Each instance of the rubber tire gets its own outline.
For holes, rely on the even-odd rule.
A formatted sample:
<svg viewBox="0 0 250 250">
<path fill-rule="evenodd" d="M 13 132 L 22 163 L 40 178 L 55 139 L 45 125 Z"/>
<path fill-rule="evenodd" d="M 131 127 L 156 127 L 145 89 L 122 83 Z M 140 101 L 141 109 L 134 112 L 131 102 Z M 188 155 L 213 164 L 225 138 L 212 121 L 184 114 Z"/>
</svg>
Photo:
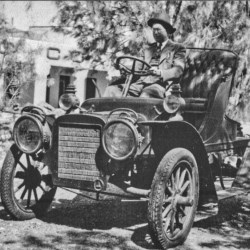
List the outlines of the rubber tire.
<svg viewBox="0 0 250 250">
<path fill-rule="evenodd" d="M 22 209 L 16 202 L 16 200 L 13 194 L 13 187 L 12 183 L 14 178 L 13 174 L 14 174 L 17 163 L 17 161 L 22 154 L 20 150 L 17 148 L 16 144 L 13 144 L 7 153 L 1 171 L 1 181 L 0 185 L 1 191 L 1 197 L 3 206 L 12 217 L 13 219 L 22 220 L 28 220 L 36 217 L 40 217 L 44 215 L 48 210 L 52 202 L 56 192 L 56 187 L 52 187 L 51 190 L 41 196 L 37 203 L 30 209 Z"/>
<path fill-rule="evenodd" d="M 164 156 L 159 164 L 153 179 L 152 183 L 151 190 L 148 207 L 148 218 L 149 232 L 151 236 L 152 240 L 156 246 L 165 249 L 179 245 L 183 244 L 187 237 L 192 227 L 194 219 L 198 204 L 199 194 L 199 182 L 198 167 L 195 159 L 192 153 L 186 149 L 182 148 L 176 148 L 171 150 Z M 162 228 L 162 216 L 161 212 L 162 202 L 162 196 L 165 190 L 165 185 L 170 177 L 173 171 L 175 166 L 180 160 L 186 160 L 191 163 L 193 170 L 195 181 L 195 185 L 194 200 L 192 212 L 187 226 L 183 230 L 181 236 L 174 240 L 169 239 L 165 233 Z"/>
</svg>

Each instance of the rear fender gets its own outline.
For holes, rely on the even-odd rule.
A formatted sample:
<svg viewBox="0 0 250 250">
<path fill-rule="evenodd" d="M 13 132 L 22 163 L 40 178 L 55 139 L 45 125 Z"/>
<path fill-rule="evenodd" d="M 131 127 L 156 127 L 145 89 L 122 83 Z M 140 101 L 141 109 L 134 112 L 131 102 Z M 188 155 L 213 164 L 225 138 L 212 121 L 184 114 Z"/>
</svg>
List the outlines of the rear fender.
<svg viewBox="0 0 250 250">
<path fill-rule="evenodd" d="M 185 148 L 192 152 L 197 162 L 199 170 L 200 194 L 199 203 L 202 204 L 210 202 L 216 202 L 218 201 L 214 183 L 212 177 L 210 166 L 208 161 L 208 157 L 201 137 L 196 129 L 190 124 L 184 121 L 172 121 L 168 122 L 157 122 L 147 123 L 152 129 L 152 147 L 157 158 L 160 161 L 165 154 L 170 150 L 174 148 L 181 147 Z"/>
</svg>

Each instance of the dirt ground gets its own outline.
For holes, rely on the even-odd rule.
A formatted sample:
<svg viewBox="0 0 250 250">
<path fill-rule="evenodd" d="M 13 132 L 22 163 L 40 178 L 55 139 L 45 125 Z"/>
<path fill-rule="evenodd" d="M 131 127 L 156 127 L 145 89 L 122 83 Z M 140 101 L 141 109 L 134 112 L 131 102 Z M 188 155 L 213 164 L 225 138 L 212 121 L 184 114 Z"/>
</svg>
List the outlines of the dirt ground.
<svg viewBox="0 0 250 250">
<path fill-rule="evenodd" d="M 50 249 L 57 250 L 79 249 L 90 250 L 88 249 L 117 250 L 156 249 L 150 242 L 147 232 L 147 222 L 146 218 L 147 206 L 147 201 L 128 201 L 106 196 L 101 196 L 101 201 L 92 200 L 96 196 L 92 194 L 77 191 L 78 194 L 68 192 L 62 189 L 58 189 L 51 210 L 42 219 L 34 219 L 27 221 L 15 221 L 11 219 L 2 206 L 0 201 L 0 249 Z M 239 199 L 231 201 L 230 200 L 220 205 L 219 214 L 200 219 L 196 218 L 195 222 L 187 240 L 184 245 L 174 248 L 178 250 L 219 249 L 250 249 L 250 194 L 243 194 Z M 0 154 L 0 167 L 2 164 L 5 147 L 2 146 Z M 88 196 L 93 198 L 89 199 L 83 196 Z"/>
</svg>

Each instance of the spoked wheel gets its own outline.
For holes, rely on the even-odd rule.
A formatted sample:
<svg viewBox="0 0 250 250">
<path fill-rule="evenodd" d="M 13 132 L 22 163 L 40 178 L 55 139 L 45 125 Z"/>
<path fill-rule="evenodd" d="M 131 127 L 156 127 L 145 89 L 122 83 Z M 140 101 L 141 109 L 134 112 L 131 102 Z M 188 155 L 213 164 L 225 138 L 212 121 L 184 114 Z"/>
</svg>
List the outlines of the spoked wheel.
<svg viewBox="0 0 250 250">
<path fill-rule="evenodd" d="M 149 228 L 153 241 L 164 249 L 178 245 L 183 243 L 187 237 L 191 229 L 194 219 L 198 203 L 199 189 L 198 169 L 196 161 L 191 152 L 183 148 L 177 148 L 168 152 L 161 161 L 154 176 L 148 209 L 148 214 Z"/>
<path fill-rule="evenodd" d="M 14 143 L 10 149 L 6 156 L 2 169 L 1 178 L 1 194 L 2 202 L 7 211 L 15 218 L 21 220 L 27 220 L 44 214 L 48 209 L 52 201 L 56 191 L 56 187 L 53 187 L 52 178 L 49 168 L 39 161 L 38 161 L 31 156 L 20 151 Z"/>
</svg>

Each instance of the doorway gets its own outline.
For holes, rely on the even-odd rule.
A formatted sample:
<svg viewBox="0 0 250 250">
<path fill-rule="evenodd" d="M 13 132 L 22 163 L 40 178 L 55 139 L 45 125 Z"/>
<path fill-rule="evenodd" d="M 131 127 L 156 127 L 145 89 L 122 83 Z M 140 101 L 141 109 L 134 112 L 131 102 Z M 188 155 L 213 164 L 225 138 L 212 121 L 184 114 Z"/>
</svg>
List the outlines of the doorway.
<svg viewBox="0 0 250 250">
<path fill-rule="evenodd" d="M 59 91 L 58 100 L 62 94 L 64 94 L 67 87 L 70 83 L 71 76 L 67 75 L 60 75 L 59 78 Z"/>
<path fill-rule="evenodd" d="M 47 77 L 47 81 L 46 98 L 46 102 L 56 108 L 60 106 L 58 105 L 60 96 L 64 93 L 67 87 L 71 82 L 73 80 L 72 76 L 74 72 L 73 68 L 60 67 L 56 66 L 52 66 L 50 69 L 49 75 Z"/>
</svg>

